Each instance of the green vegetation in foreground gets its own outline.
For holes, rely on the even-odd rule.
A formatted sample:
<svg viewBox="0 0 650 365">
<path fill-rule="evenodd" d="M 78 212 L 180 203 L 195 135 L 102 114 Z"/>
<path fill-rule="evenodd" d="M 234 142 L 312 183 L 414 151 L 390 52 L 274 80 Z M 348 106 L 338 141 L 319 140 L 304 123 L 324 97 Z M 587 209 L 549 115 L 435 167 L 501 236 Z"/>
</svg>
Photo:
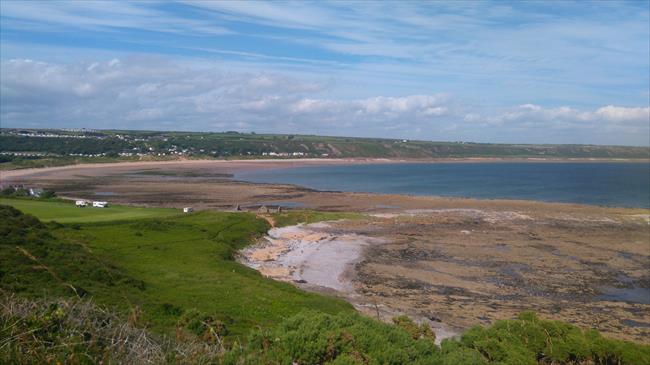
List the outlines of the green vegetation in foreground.
<svg viewBox="0 0 650 365">
<path fill-rule="evenodd" d="M 276 227 L 282 227 L 304 223 L 308 224 L 323 221 L 328 221 L 344 219 L 358 219 L 364 217 L 364 216 L 358 213 L 344 212 L 328 212 L 304 210 L 292 210 L 284 212 L 272 214 L 273 219 Z"/>
<path fill-rule="evenodd" d="M 395 321 L 396 325 L 388 325 L 357 314 L 343 314 L 333 315 L 311 312 L 303 312 L 289 319 L 270 331 L 256 330 L 242 349 L 236 348 L 226 354 L 225 364 L 406 364 L 475 365 L 486 364 L 519 365 L 554 364 L 650 364 L 650 346 L 603 338 L 596 330 L 584 331 L 573 325 L 557 321 L 540 320 L 532 312 L 523 312 L 517 319 L 499 321 L 488 327 L 475 327 L 463 334 L 460 340 L 444 340 L 440 346 L 435 345 L 432 337 L 421 331 L 412 331 L 416 324 L 403 318 Z"/>
<path fill-rule="evenodd" d="M 352 311 L 352 307 L 344 301 L 301 291 L 291 285 L 262 277 L 259 273 L 236 262 L 233 258 L 235 252 L 266 232 L 269 227 L 267 222 L 247 213 L 228 213 L 206 212 L 151 219 L 139 219 L 64 225 L 56 223 L 43 224 L 31 215 L 24 215 L 11 207 L 1 206 L 0 234 L 3 238 L 0 247 L 0 289 L 30 297 L 56 297 L 81 293 L 97 302 L 123 314 L 134 316 L 139 324 L 147 326 L 157 333 L 174 334 L 180 322 L 191 332 L 200 332 L 206 322 L 218 327 L 220 336 L 231 339 L 240 337 L 256 326 L 267 327 L 305 308 L 327 312 Z M 33 213 L 51 216 L 45 208 Z"/>
<path fill-rule="evenodd" d="M 60 223 L 80 223 L 136 219 L 162 217 L 166 217 L 180 214 L 180 210 L 176 209 L 158 208 L 148 208 L 112 205 L 106 208 L 95 208 L 91 207 L 79 208 L 74 205 L 74 202 L 68 201 L 50 201 L 26 198 L 22 199 L 0 198 L 0 204 L 10 205 L 22 211 L 22 212 L 36 216 L 43 221 L 56 221 Z"/>
<path fill-rule="evenodd" d="M 334 298 L 303 292 L 288 284 L 267 279 L 234 261 L 233 254 L 270 228 L 267 223 L 251 214 L 206 212 L 168 217 L 68 224 L 45 223 L 10 206 L 0 205 L 0 302 L 7 304 L 0 307 L 0 363 L 49 363 L 92 364 L 96 363 L 231 364 L 384 364 L 650 364 L 650 346 L 603 338 L 597 331 L 585 331 L 566 323 L 540 320 L 528 312 L 514 320 L 499 321 L 489 327 L 476 327 L 467 332 L 458 340 L 447 340 L 437 347 L 432 332 L 404 317 L 396 318 L 393 326 L 356 314 L 350 305 Z M 279 214 L 289 220 L 339 219 L 336 214 L 300 212 Z M 50 214 L 42 207 L 35 214 Z"/>
<path fill-rule="evenodd" d="M 0 335 L 13 340 L 0 348 L 0 362 L 20 364 L 45 363 L 92 364 L 98 363 L 155 364 L 222 364 L 226 365 L 281 364 L 319 365 L 324 364 L 380 364 L 475 365 L 490 364 L 513 365 L 557 364 L 642 365 L 650 364 L 650 346 L 603 338 L 597 331 L 584 331 L 572 325 L 555 321 L 540 320 L 533 313 L 524 312 L 516 319 L 499 321 L 488 327 L 475 327 L 457 340 L 444 340 L 440 346 L 435 346 L 433 334 L 406 318 L 398 318 L 393 326 L 353 313 L 325 314 L 321 312 L 304 311 L 287 319 L 270 329 L 254 329 L 243 345 L 225 348 L 208 333 L 200 338 L 155 338 L 147 331 L 85 300 L 75 299 L 53 301 L 41 300 L 28 300 L 10 295 L 0 296 L 0 300 L 8 305 L 0 307 Z"/>
</svg>

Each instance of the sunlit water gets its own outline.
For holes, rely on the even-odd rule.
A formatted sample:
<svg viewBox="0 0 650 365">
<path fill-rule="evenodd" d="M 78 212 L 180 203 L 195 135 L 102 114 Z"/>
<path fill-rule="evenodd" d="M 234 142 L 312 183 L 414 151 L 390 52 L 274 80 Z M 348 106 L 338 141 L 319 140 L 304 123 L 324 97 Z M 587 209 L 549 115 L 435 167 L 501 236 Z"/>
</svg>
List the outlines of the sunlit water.
<svg viewBox="0 0 650 365">
<path fill-rule="evenodd" d="M 235 179 L 264 183 L 287 183 L 322 190 L 464 197 L 484 199 L 517 199 L 586 204 L 609 206 L 650 208 L 650 164 L 646 163 L 509 163 L 421 163 L 312 166 L 286 169 L 272 169 L 236 174 Z"/>
</svg>

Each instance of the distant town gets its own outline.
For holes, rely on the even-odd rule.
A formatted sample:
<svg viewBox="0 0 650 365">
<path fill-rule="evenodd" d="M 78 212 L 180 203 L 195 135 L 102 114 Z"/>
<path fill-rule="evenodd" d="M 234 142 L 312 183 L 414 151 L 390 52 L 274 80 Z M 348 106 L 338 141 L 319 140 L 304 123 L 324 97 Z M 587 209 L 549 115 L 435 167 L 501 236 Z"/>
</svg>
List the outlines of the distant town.
<svg viewBox="0 0 650 365">
<path fill-rule="evenodd" d="M 0 129 L 0 164 L 3 168 L 22 167 L 35 167 L 53 163 L 64 164 L 85 161 L 200 158 L 379 158 L 420 159 L 443 158 L 529 158 L 646 159 L 650 156 L 650 149 L 646 147 L 579 145 L 542 145 L 474 143 L 465 141 L 441 142 L 393 139 L 340 137 L 303 135 L 260 134 L 229 131 L 219 133 L 74 129 L 6 129 Z"/>
</svg>

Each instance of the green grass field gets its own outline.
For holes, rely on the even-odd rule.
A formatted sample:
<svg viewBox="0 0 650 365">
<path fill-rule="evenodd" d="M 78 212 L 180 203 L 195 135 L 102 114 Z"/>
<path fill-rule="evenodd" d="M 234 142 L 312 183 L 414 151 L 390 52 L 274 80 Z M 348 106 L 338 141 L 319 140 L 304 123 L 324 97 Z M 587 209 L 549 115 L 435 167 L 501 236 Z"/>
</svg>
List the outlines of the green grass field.
<svg viewBox="0 0 650 365">
<path fill-rule="evenodd" d="M 58 201 L 48 201 L 28 199 L 22 199 L 0 198 L 0 204 L 9 205 L 18 209 L 25 213 L 34 215 L 43 221 L 56 221 L 62 223 L 83 223 L 147 218 L 166 217 L 181 214 L 183 212 L 178 209 L 154 208 L 147 208 L 113 205 L 106 208 L 95 208 L 91 207 L 79 208 L 74 205 L 74 202 Z"/>
<path fill-rule="evenodd" d="M 47 293 L 51 296 L 66 294 L 65 287 L 59 280 L 87 290 L 94 301 L 125 314 L 136 312 L 142 324 L 160 333 L 173 334 L 181 318 L 190 312 L 222 322 L 227 327 L 227 336 L 240 338 L 257 326 L 268 327 L 306 308 L 332 313 L 353 311 L 352 306 L 341 300 L 302 291 L 289 284 L 275 281 L 261 276 L 258 272 L 236 262 L 233 257 L 237 251 L 265 233 L 269 227 L 266 221 L 247 213 L 202 212 L 191 214 L 177 214 L 178 210 L 122 207 L 115 206 L 103 209 L 77 208 L 66 203 L 15 199 L 1 199 L 0 204 L 10 205 L 41 220 L 74 223 L 83 221 L 83 225 L 67 224 L 46 226 L 47 233 L 40 232 L 47 244 L 26 244 L 22 247 L 38 259 L 40 265 L 48 270 L 37 269 L 12 245 L 0 245 L 2 266 L 12 271 L 0 276 L 4 281 L 0 287 L 37 297 Z M 58 280 L 53 280 L 48 272 L 54 273 Z M 32 231 L 26 235 L 38 235 Z"/>
</svg>

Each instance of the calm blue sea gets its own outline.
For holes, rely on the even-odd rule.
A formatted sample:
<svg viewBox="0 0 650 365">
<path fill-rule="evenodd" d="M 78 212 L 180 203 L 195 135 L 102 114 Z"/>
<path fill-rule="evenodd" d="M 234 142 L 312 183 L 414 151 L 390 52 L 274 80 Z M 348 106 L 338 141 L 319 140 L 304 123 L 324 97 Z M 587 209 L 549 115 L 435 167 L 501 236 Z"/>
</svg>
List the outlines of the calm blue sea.
<svg viewBox="0 0 650 365">
<path fill-rule="evenodd" d="M 645 163 L 506 163 L 425 163 L 316 166 L 285 169 L 275 169 L 240 173 L 234 177 L 240 180 L 264 183 L 288 183 L 320 190 L 449 196 L 485 199 L 518 199 L 587 204 L 609 206 L 650 208 L 650 164 Z"/>
</svg>

